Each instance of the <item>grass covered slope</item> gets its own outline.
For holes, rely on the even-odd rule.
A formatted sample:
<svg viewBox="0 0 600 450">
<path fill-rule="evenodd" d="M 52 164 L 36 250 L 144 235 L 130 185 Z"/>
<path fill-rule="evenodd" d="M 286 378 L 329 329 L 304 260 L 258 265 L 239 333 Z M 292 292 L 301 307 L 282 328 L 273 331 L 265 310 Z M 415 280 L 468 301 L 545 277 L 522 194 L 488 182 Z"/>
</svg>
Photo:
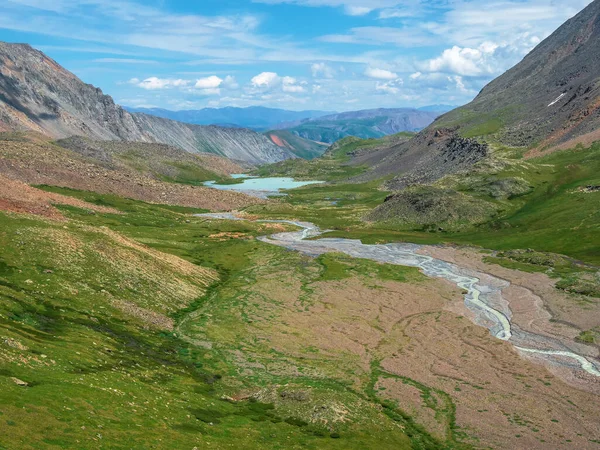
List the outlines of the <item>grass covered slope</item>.
<svg viewBox="0 0 600 450">
<path fill-rule="evenodd" d="M 568 255 L 595 264 L 600 262 L 600 195 L 596 187 L 600 184 L 600 143 L 588 149 L 579 148 L 528 161 L 516 159 L 490 159 L 476 165 L 470 173 L 446 177 L 434 185 L 409 188 L 391 196 L 366 217 L 372 221 L 371 231 L 363 229 L 364 235 L 372 234 L 382 236 L 389 230 L 391 239 L 396 231 L 418 232 L 414 238 L 428 241 L 470 243 L 493 249 L 523 249 L 528 248 Z M 417 234 L 423 231 L 437 232 L 429 235 Z"/>
<path fill-rule="evenodd" d="M 378 139 L 363 139 L 351 136 L 342 139 L 329 147 L 320 157 L 308 161 L 301 159 L 289 160 L 274 164 L 262 166 L 255 170 L 254 174 L 265 177 L 274 176 L 287 176 L 302 180 L 322 180 L 332 182 L 346 182 L 361 176 L 367 169 L 369 156 L 384 148 L 408 141 L 414 134 L 404 132 Z"/>
<path fill-rule="evenodd" d="M 90 215 L 87 210 L 69 206 L 59 206 L 69 222 L 55 222 L 37 217 L 0 213 L 0 441 L 0 448 L 205 448 L 227 448 L 234 442 L 248 448 L 279 448 L 284 441 L 289 448 L 467 448 L 456 442 L 453 410 L 440 411 L 441 432 L 430 433 L 392 401 L 380 397 L 372 387 L 382 369 L 356 371 L 356 358 L 342 349 L 321 350 L 310 332 L 299 341 L 295 336 L 304 329 L 287 326 L 321 303 L 312 292 L 338 280 L 371 274 L 356 286 L 384 283 L 423 283 L 423 278 L 413 269 L 391 270 L 373 263 L 332 258 L 315 260 L 256 241 L 253 237 L 281 229 L 281 225 L 219 222 L 190 218 L 188 209 L 146 204 L 117 197 L 52 188 L 77 199 L 121 211 Z M 296 293 L 287 298 L 281 289 Z"/>
</svg>

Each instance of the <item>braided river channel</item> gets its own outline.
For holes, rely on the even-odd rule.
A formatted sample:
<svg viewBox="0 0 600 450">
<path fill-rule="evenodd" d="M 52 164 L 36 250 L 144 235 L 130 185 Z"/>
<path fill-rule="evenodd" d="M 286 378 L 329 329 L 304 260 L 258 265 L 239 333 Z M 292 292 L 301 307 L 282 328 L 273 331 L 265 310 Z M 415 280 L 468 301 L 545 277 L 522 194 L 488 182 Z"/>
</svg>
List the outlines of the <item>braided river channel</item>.
<svg viewBox="0 0 600 450">
<path fill-rule="evenodd" d="M 316 240 L 306 240 L 322 235 L 323 231 L 312 223 L 281 220 L 263 220 L 263 222 L 287 224 L 299 227 L 301 231 L 285 232 L 259 238 L 263 242 L 315 256 L 328 252 L 339 252 L 352 257 L 372 260 L 378 262 L 419 268 L 424 275 L 434 278 L 443 278 L 453 283 L 465 291 L 465 305 L 474 315 L 476 323 L 487 328 L 494 337 L 509 342 L 522 354 L 540 357 L 546 362 L 576 370 L 582 370 L 595 377 L 600 377 L 600 363 L 597 359 L 581 355 L 566 347 L 565 343 L 551 337 L 522 330 L 511 323 L 512 314 L 509 303 L 502 295 L 502 291 L 510 286 L 509 282 L 488 274 L 484 274 L 418 253 L 422 246 L 414 244 L 402 243 L 367 245 L 358 240 L 335 238 L 324 238 Z M 210 219 L 245 220 L 230 213 L 199 214 L 198 216 Z"/>
</svg>

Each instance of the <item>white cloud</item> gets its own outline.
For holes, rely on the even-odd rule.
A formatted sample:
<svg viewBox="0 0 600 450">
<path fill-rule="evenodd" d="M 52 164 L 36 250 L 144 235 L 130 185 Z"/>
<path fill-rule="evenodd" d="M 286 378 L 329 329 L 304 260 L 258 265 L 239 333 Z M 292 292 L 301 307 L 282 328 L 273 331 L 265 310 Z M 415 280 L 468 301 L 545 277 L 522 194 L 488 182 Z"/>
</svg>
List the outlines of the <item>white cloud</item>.
<svg viewBox="0 0 600 450">
<path fill-rule="evenodd" d="M 398 74 L 387 70 L 372 67 L 368 67 L 365 72 L 365 75 L 371 78 L 386 80 L 393 80 L 398 78 Z"/>
<path fill-rule="evenodd" d="M 461 75 L 476 76 L 488 71 L 482 67 L 484 60 L 482 51 L 478 49 L 455 47 L 447 49 L 438 57 L 428 61 L 425 65 L 426 70 L 433 72 L 443 72 L 456 73 Z"/>
<path fill-rule="evenodd" d="M 277 73 L 271 72 L 262 72 L 251 79 L 251 83 L 254 87 L 263 88 L 270 88 L 278 84 L 280 80 L 280 78 Z"/>
<path fill-rule="evenodd" d="M 139 79 L 135 78 L 130 79 L 128 83 L 133 84 L 141 88 L 148 90 L 156 90 L 173 88 L 178 87 L 184 87 L 188 85 L 189 81 L 181 79 L 163 79 L 155 77 L 150 77 L 140 81 Z"/>
<path fill-rule="evenodd" d="M 376 82 L 376 91 L 387 93 L 395 95 L 399 94 L 401 90 L 400 89 L 403 84 L 403 80 L 399 78 L 384 82 Z"/>
<path fill-rule="evenodd" d="M 360 16 L 365 15 L 371 12 L 372 8 L 364 6 L 354 6 L 350 5 L 345 7 L 346 12 L 348 15 L 355 16 Z"/>
<path fill-rule="evenodd" d="M 237 82 L 235 77 L 229 75 L 228 74 L 223 81 L 222 86 L 225 88 L 229 89 L 234 90 L 239 88 L 239 84 Z"/>
<path fill-rule="evenodd" d="M 214 75 L 204 78 L 198 79 L 196 82 L 194 87 L 198 89 L 215 89 L 220 87 L 224 80 Z"/>
<path fill-rule="evenodd" d="M 418 64 L 420 70 L 428 72 L 438 72 L 458 75 L 468 77 L 491 77 L 499 75 L 524 57 L 541 40 L 536 36 L 527 32 L 513 36 L 511 41 L 499 42 L 485 41 L 475 48 L 454 46 L 443 51 L 440 56 Z"/>
<path fill-rule="evenodd" d="M 293 93 L 300 93 L 305 92 L 305 90 L 303 86 L 299 85 L 297 80 L 296 79 L 292 77 L 287 76 L 282 79 L 282 85 L 283 83 L 282 89 L 284 92 Z"/>
<path fill-rule="evenodd" d="M 335 74 L 335 70 L 323 62 L 319 63 L 315 63 L 311 65 L 312 76 L 315 78 L 321 77 L 328 78 L 334 78 Z"/>
<path fill-rule="evenodd" d="M 256 3 L 277 4 L 285 3 L 294 4 L 311 7 L 342 7 L 346 14 L 354 16 L 361 16 L 378 9 L 393 7 L 400 3 L 413 2 L 415 0 L 252 0 Z"/>
</svg>

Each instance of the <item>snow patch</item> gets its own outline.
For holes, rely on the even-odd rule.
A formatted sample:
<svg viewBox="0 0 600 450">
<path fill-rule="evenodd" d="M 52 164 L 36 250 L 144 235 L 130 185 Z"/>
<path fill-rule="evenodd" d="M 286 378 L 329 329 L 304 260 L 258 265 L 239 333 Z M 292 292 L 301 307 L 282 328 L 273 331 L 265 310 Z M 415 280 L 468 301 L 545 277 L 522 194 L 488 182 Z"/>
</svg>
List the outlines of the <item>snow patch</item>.
<svg viewBox="0 0 600 450">
<path fill-rule="evenodd" d="M 562 94 L 558 96 L 555 100 L 548 105 L 548 107 L 550 107 L 554 105 L 555 104 L 566 95 L 566 93 L 562 93 Z"/>
</svg>

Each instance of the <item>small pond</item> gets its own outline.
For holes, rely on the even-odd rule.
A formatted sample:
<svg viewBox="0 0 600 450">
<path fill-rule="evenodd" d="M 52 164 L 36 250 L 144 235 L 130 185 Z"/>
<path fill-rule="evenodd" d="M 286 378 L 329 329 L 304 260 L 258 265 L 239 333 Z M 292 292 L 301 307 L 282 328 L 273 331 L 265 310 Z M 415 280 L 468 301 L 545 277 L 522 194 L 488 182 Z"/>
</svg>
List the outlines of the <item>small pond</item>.
<svg viewBox="0 0 600 450">
<path fill-rule="evenodd" d="M 228 190 L 246 193 L 246 194 L 261 198 L 266 198 L 273 195 L 283 195 L 280 190 L 293 189 L 308 185 L 323 183 L 323 181 L 297 181 L 289 177 L 273 177 L 263 178 L 253 177 L 243 174 L 232 174 L 231 177 L 237 179 L 242 179 L 242 183 L 232 184 L 217 184 L 213 181 L 204 182 L 204 186 L 222 190 Z"/>
</svg>

